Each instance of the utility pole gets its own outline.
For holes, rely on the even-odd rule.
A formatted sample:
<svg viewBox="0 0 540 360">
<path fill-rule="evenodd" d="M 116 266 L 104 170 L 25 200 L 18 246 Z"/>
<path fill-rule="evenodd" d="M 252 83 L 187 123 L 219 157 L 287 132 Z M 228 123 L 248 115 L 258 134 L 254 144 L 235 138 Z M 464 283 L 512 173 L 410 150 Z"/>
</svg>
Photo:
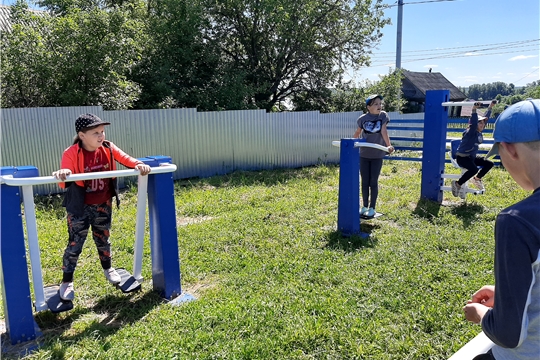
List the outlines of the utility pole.
<svg viewBox="0 0 540 360">
<path fill-rule="evenodd" d="M 397 29 L 396 50 L 396 69 L 401 69 L 401 56 L 402 34 L 402 28 L 403 6 L 403 0 L 398 0 L 398 16 Z"/>
</svg>

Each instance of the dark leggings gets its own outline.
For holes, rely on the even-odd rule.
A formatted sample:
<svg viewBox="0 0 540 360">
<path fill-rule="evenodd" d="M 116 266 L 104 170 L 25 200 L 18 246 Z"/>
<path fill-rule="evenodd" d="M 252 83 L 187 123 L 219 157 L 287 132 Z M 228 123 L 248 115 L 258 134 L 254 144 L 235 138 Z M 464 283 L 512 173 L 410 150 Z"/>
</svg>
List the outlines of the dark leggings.
<svg viewBox="0 0 540 360">
<path fill-rule="evenodd" d="M 493 162 L 482 157 L 476 156 L 476 158 L 469 157 L 465 157 L 457 156 L 456 159 L 457 162 L 460 167 L 467 169 L 467 170 L 461 177 L 457 182 L 460 185 L 462 185 L 478 173 L 477 177 L 481 179 L 493 166 L 494 164 Z M 478 166 L 482 167 L 480 171 L 478 171 Z"/>
<path fill-rule="evenodd" d="M 73 274 L 77 265 L 78 260 L 83 248 L 90 226 L 92 227 L 92 234 L 103 270 L 111 267 L 111 245 L 109 239 L 111 223 L 112 213 L 111 201 L 110 200 L 105 203 L 97 205 L 84 205 L 84 216 L 78 217 L 71 213 L 67 213 L 68 233 L 69 235 L 68 244 L 64 252 L 63 261 L 63 282 L 69 282 L 73 281 Z"/>
<path fill-rule="evenodd" d="M 363 205 L 364 207 L 368 207 L 368 198 L 369 200 L 369 207 L 375 209 L 377 199 L 378 195 L 378 180 L 382 167 L 383 159 L 369 159 L 360 157 L 360 165 L 361 185 Z M 371 191 L 371 198 L 369 196 Z"/>
</svg>

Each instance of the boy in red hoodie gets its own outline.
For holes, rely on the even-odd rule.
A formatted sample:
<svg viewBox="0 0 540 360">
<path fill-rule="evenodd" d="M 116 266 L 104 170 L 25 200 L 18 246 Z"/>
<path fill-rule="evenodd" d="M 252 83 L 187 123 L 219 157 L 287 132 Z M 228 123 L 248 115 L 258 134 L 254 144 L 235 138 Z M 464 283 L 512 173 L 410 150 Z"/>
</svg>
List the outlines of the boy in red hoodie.
<svg viewBox="0 0 540 360">
<path fill-rule="evenodd" d="M 66 209 L 69 238 L 63 257 L 63 278 L 59 291 L 59 295 L 62 300 L 70 301 L 74 298 L 73 275 L 90 227 L 92 225 L 92 235 L 97 248 L 102 268 L 108 281 L 115 285 L 121 282 L 121 277 L 111 265 L 111 250 L 109 236 L 112 214 L 112 207 L 111 200 L 114 195 L 119 204 L 118 196 L 117 181 L 113 179 L 97 179 L 63 183 L 58 184 L 63 188 L 67 188 L 64 198 L 63 205 Z M 76 133 L 73 144 L 64 151 L 61 162 L 61 169 L 52 173 L 59 180 L 65 181 L 72 174 L 85 173 L 116 170 L 116 161 L 129 168 L 137 169 L 142 175 L 146 175 L 152 170 L 149 166 L 125 153 L 110 141 L 105 140 L 105 125 L 111 124 L 92 114 L 85 114 L 78 117 L 75 122 Z"/>
</svg>

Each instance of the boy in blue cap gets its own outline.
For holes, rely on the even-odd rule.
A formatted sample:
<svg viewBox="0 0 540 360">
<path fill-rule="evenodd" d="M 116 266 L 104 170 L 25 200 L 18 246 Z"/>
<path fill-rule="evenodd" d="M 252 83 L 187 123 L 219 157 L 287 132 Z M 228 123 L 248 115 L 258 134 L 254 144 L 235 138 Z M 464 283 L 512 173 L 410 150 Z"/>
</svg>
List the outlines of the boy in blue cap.
<svg viewBox="0 0 540 360">
<path fill-rule="evenodd" d="M 487 285 L 476 291 L 463 309 L 467 320 L 481 324 L 485 335 L 496 344 L 488 353 L 476 356 L 475 360 L 504 359 L 540 359 L 540 100 L 534 99 L 519 102 L 511 106 L 500 115 L 495 124 L 494 137 L 495 144 L 487 156 L 499 155 L 504 166 L 519 186 L 533 192 L 530 196 L 502 211 L 497 217 L 495 225 L 495 286 Z"/>
</svg>

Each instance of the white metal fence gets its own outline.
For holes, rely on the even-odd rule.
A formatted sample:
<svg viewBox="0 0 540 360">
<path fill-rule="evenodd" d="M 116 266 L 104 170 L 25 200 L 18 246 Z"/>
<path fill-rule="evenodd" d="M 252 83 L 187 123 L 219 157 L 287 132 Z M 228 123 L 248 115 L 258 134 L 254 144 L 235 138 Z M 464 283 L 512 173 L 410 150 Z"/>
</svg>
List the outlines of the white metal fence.
<svg viewBox="0 0 540 360">
<path fill-rule="evenodd" d="M 356 128 L 356 120 L 361 112 L 323 114 L 316 112 L 267 113 L 262 110 L 208 112 L 199 112 L 194 109 L 177 109 L 105 111 L 100 107 L 69 107 L 0 109 L 1 157 L 1 166 L 19 166 L 32 165 L 38 168 L 41 176 L 47 176 L 59 168 L 62 151 L 71 145 L 75 132 L 74 121 L 82 113 L 93 113 L 112 124 L 106 128 L 106 137 L 130 155 L 137 157 L 156 155 L 169 155 L 178 168 L 173 175 L 175 179 L 195 177 L 205 177 L 232 172 L 236 170 L 249 170 L 302 167 L 321 163 L 339 163 L 339 149 L 332 146 L 332 141 L 352 136 Z M 61 192 L 57 185 L 43 185 L 34 188 L 37 194 L 47 194 Z M 423 114 L 401 115 L 393 112 L 390 116 L 392 120 L 423 117 Z"/>
</svg>

